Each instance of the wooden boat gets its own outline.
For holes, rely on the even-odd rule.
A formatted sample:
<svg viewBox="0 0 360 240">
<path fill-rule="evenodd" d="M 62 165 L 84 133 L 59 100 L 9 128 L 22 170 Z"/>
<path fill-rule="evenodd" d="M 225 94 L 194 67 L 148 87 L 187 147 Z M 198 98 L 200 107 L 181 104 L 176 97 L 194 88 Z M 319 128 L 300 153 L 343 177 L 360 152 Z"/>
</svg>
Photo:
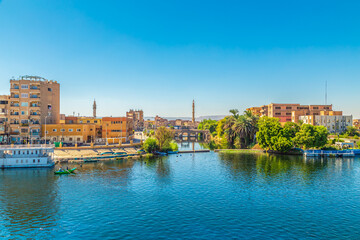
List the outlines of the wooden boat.
<svg viewBox="0 0 360 240">
<path fill-rule="evenodd" d="M 76 170 L 76 167 L 68 170 L 57 171 L 53 172 L 58 175 L 67 174 L 75 173 L 73 172 Z"/>
<path fill-rule="evenodd" d="M 98 162 L 98 160 L 94 159 L 84 159 L 85 164 L 86 163 L 93 162 Z"/>
<path fill-rule="evenodd" d="M 178 154 L 180 152 L 178 151 L 169 151 L 166 153 L 171 154 Z"/>
</svg>

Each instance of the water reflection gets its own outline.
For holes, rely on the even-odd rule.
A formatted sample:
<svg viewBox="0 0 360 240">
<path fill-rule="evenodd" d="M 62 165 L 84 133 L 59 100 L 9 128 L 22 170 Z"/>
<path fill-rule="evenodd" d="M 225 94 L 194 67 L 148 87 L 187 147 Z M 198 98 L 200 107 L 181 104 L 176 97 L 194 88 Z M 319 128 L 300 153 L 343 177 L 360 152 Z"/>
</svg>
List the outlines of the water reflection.
<svg viewBox="0 0 360 240">
<path fill-rule="evenodd" d="M 13 238 L 10 236 L 22 236 L 28 238 L 41 238 L 45 237 L 50 238 L 52 230 L 57 224 L 57 218 L 59 210 L 59 199 L 57 193 L 57 186 L 54 180 L 54 173 L 49 169 L 6 169 L 0 171 L 0 222 L 2 223 L 0 227 L 0 237 Z"/>
<path fill-rule="evenodd" d="M 281 180 L 281 178 L 294 178 L 299 177 L 306 183 L 311 183 L 314 176 L 321 174 L 323 175 L 320 177 L 327 177 L 335 172 L 339 172 L 353 169 L 353 159 L 339 158 L 319 158 L 307 159 L 302 156 L 280 155 L 275 155 L 259 153 L 243 153 L 239 154 L 233 153 L 220 153 L 219 156 L 223 165 L 231 174 L 235 179 L 238 178 L 244 179 L 251 182 L 255 177 L 258 179 L 262 179 L 266 181 Z"/>
</svg>

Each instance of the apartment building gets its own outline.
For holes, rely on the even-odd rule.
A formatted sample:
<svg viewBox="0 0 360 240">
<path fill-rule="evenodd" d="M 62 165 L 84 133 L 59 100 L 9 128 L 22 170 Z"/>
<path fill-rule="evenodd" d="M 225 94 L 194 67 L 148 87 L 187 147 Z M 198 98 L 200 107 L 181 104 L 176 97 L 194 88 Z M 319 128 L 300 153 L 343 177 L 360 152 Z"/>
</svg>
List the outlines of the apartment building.
<svg viewBox="0 0 360 240">
<path fill-rule="evenodd" d="M 300 116 L 309 115 L 320 115 L 320 111 L 332 111 L 332 105 L 311 105 L 289 104 L 280 104 L 272 103 L 268 105 L 264 105 L 260 107 L 254 107 L 246 109 L 257 115 L 262 116 L 266 116 L 279 118 L 280 123 L 293 122 L 298 122 Z"/>
<path fill-rule="evenodd" d="M 7 143 L 8 137 L 8 130 L 9 126 L 8 121 L 9 101 L 10 97 L 9 95 L 0 95 L 0 143 Z"/>
<path fill-rule="evenodd" d="M 336 134 L 340 134 L 346 131 L 348 126 L 352 126 L 352 116 L 344 116 L 341 111 L 321 111 L 320 114 L 316 115 L 312 114 L 313 115 L 301 116 L 298 119 L 304 122 L 302 123 L 309 124 L 316 126 L 325 126 L 328 130 L 331 133 Z"/>
<path fill-rule="evenodd" d="M 95 124 L 68 124 L 60 123 L 58 124 L 50 124 L 42 125 L 42 136 L 48 140 L 46 141 L 53 142 L 60 142 L 76 144 L 90 142 L 94 142 L 97 136 L 97 130 Z"/>
<path fill-rule="evenodd" d="M 134 126 L 133 127 L 134 130 L 140 130 L 144 128 L 144 121 L 143 110 L 136 110 L 130 109 L 130 111 L 126 113 L 126 117 L 132 119 L 133 121 Z"/>
<path fill-rule="evenodd" d="M 133 121 L 131 118 L 123 117 L 103 117 L 102 120 L 102 138 L 107 140 L 108 144 L 113 144 L 121 142 L 125 142 L 129 141 L 133 139 Z"/>
<path fill-rule="evenodd" d="M 59 123 L 60 117 L 60 84 L 55 81 L 51 81 L 37 76 L 23 76 L 19 78 L 10 80 L 10 97 L 9 102 L 10 102 L 8 119 L 9 123 L 9 131 L 11 142 L 25 142 L 31 139 L 33 141 L 40 140 L 41 136 L 41 125 L 46 123 L 49 124 Z"/>
</svg>

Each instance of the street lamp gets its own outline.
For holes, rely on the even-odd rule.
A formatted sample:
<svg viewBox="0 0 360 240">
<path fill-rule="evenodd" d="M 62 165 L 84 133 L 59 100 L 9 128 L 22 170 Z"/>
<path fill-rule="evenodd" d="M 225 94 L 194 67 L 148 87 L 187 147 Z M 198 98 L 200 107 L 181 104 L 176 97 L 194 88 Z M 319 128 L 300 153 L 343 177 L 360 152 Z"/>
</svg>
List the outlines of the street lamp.
<svg viewBox="0 0 360 240">
<path fill-rule="evenodd" d="M 47 130 L 46 126 L 47 122 L 47 118 L 50 116 L 48 114 L 45 118 L 45 148 L 47 143 L 47 142 L 46 138 L 47 140 Z"/>
</svg>

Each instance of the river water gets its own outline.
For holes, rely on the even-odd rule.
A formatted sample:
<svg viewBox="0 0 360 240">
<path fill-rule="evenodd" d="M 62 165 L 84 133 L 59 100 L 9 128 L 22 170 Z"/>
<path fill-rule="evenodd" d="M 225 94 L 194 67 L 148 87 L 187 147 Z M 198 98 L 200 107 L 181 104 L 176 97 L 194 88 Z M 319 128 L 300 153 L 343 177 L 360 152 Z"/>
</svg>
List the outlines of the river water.
<svg viewBox="0 0 360 240">
<path fill-rule="evenodd" d="M 127 160 L 77 165 L 78 169 L 77 174 L 60 176 L 54 176 L 53 169 L 9 169 L 0 171 L 0 237 L 8 239 L 179 239 L 360 239 L 360 158 L 351 159 L 307 160 L 299 156 L 277 156 L 261 154 L 220 154 L 211 152 L 206 153 L 174 155 L 152 160 Z"/>
</svg>

